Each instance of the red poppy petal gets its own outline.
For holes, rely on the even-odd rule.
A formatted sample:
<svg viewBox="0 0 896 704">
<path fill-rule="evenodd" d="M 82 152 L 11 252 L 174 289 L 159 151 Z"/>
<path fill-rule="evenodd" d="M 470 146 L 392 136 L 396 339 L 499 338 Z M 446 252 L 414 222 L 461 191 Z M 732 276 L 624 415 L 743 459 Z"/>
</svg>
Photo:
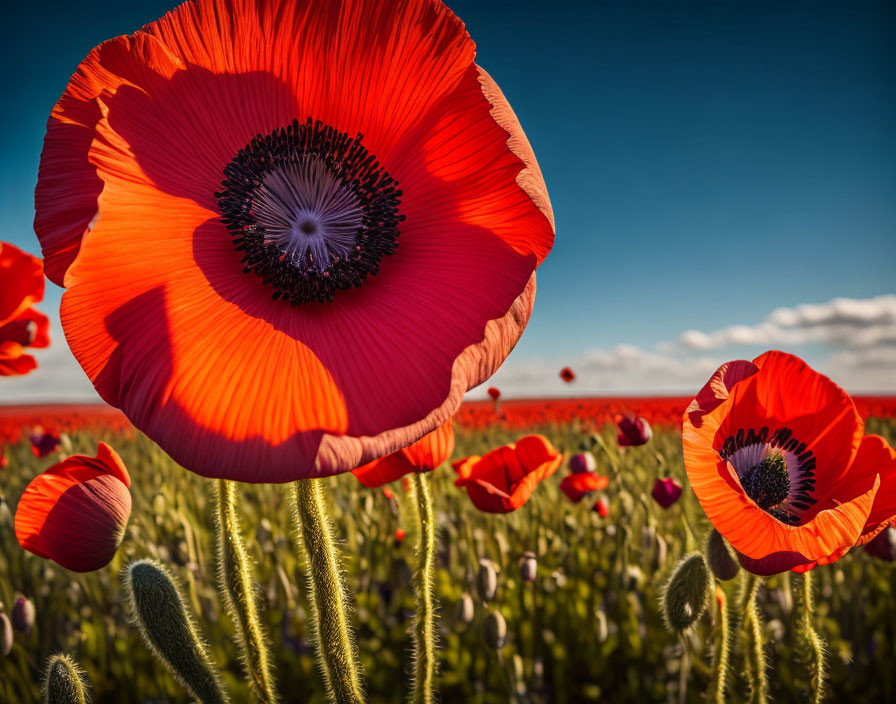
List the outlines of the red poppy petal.
<svg viewBox="0 0 896 704">
<path fill-rule="evenodd" d="M 458 477 L 454 485 L 458 487 L 464 486 L 471 476 L 473 469 L 482 457 L 473 455 L 463 459 L 453 462 L 451 466 L 456 472 Z"/>
<path fill-rule="evenodd" d="M 876 435 L 867 435 L 863 439 L 852 465 L 841 482 L 844 486 L 837 491 L 838 497 L 858 493 L 872 484 L 878 475 L 880 478 L 880 486 L 866 524 L 857 544 L 862 545 L 873 539 L 896 515 L 896 452 L 883 437 Z"/>
<path fill-rule="evenodd" d="M 400 451 L 374 461 L 356 469 L 352 472 L 362 485 L 372 488 L 377 488 L 394 481 L 406 475 L 415 471 L 415 467 Z"/>
<path fill-rule="evenodd" d="M 735 360 L 721 365 L 698 393 L 687 409 L 686 414 L 692 424 L 699 427 L 703 415 L 712 411 L 720 405 L 728 396 L 735 384 L 755 374 L 758 370 L 758 366 L 752 362 L 744 360 Z"/>
<path fill-rule="evenodd" d="M 448 459 L 453 451 L 455 442 L 453 423 L 449 421 L 406 448 L 400 450 L 415 471 L 428 471 L 436 468 Z"/>
<path fill-rule="evenodd" d="M 13 376 L 24 375 L 37 368 L 36 360 L 32 356 L 25 354 L 25 350 L 19 343 L 13 342 L 0 342 L 0 376 Z"/>
<path fill-rule="evenodd" d="M 0 280 L 3 284 L 0 288 L 0 327 L 12 320 L 36 303 L 42 300 L 44 292 L 43 266 L 41 260 L 6 242 L 0 242 Z"/>
<path fill-rule="evenodd" d="M 569 499 L 574 502 L 578 502 L 589 493 L 595 491 L 600 491 L 606 488 L 609 483 L 608 477 L 597 475 L 590 472 L 575 474 L 569 474 L 561 481 L 560 488 Z"/>
<path fill-rule="evenodd" d="M 525 469 L 530 472 L 536 468 L 548 462 L 551 462 L 557 458 L 559 453 L 545 436 L 537 435 L 531 435 L 520 439 L 514 445 L 515 452 L 520 461 Z"/>
</svg>

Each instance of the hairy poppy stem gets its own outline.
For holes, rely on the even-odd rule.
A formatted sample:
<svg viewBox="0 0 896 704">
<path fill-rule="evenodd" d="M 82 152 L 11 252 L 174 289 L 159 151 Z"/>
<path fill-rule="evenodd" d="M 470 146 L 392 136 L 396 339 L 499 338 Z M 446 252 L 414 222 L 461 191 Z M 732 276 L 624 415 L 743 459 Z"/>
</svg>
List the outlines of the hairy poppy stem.
<svg viewBox="0 0 896 704">
<path fill-rule="evenodd" d="M 810 687 L 814 704 L 818 704 L 823 700 L 824 686 L 824 643 L 813 626 L 813 617 L 814 605 L 813 601 L 811 571 L 802 574 L 802 589 L 800 594 L 799 635 L 802 645 L 809 651 L 811 662 L 811 674 Z"/>
<path fill-rule="evenodd" d="M 729 611 L 727 599 L 722 591 L 721 597 L 717 597 L 719 608 L 719 637 L 718 648 L 715 658 L 713 679 L 714 677 L 714 701 L 718 704 L 725 704 L 725 695 L 730 647 L 730 635 L 731 625 L 729 621 Z"/>
<path fill-rule="evenodd" d="M 340 704 L 359 704 L 363 703 L 356 650 L 348 623 L 340 560 L 324 504 L 321 479 L 306 479 L 295 482 L 295 518 L 299 542 L 305 553 L 312 618 L 312 631 L 316 640 L 318 660 L 330 701 Z"/>
<path fill-rule="evenodd" d="M 228 614 L 235 625 L 240 654 L 254 698 L 262 704 L 274 704 L 277 700 L 271 668 L 268 641 L 259 617 L 259 609 L 250 559 L 246 547 L 236 509 L 236 482 L 218 479 L 216 490 L 217 507 L 216 514 L 218 578 L 219 588 Z"/>
<path fill-rule="evenodd" d="M 412 699 L 413 704 L 431 704 L 433 700 L 433 685 L 436 666 L 435 641 L 435 603 L 434 598 L 435 532 L 431 494 L 425 473 L 414 472 L 411 480 L 418 531 L 418 541 L 416 550 L 417 568 L 414 578 L 415 585 L 416 612 L 413 635 L 413 669 L 414 677 Z"/>
<path fill-rule="evenodd" d="M 756 606 L 756 597 L 761 581 L 753 574 L 745 573 L 745 578 L 742 584 L 743 606 L 742 620 L 746 628 L 746 634 L 748 646 L 747 660 L 748 664 L 747 672 L 750 688 L 750 704 L 767 704 L 768 686 L 762 629 L 758 612 Z"/>
</svg>

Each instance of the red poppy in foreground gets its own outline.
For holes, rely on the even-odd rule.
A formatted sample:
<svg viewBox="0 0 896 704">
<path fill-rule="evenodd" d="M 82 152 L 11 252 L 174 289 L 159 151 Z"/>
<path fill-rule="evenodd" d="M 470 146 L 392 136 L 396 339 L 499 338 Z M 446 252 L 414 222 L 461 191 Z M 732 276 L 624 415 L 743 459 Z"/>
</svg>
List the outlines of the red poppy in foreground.
<svg viewBox="0 0 896 704">
<path fill-rule="evenodd" d="M 411 445 L 398 451 L 353 470 L 355 477 L 364 485 L 371 488 L 380 487 L 411 473 L 419 473 L 432 471 L 450 458 L 455 441 L 452 421 L 449 421 Z"/>
<path fill-rule="evenodd" d="M 652 437 L 652 429 L 647 420 L 641 417 L 637 417 L 631 414 L 625 414 L 617 422 L 618 433 L 617 434 L 617 442 L 620 447 L 638 446 L 646 444 Z"/>
<path fill-rule="evenodd" d="M 553 474 L 562 462 L 563 457 L 543 435 L 525 436 L 514 444 L 495 449 L 483 456 L 471 456 L 452 464 L 458 475 L 455 486 L 465 488 L 474 505 L 481 511 L 492 513 L 507 513 L 515 510 L 527 502 L 539 483 Z"/>
<path fill-rule="evenodd" d="M 112 560 L 123 538 L 131 507 L 128 472 L 119 456 L 111 447 L 101 442 L 96 457 L 74 455 L 55 465 L 36 477 L 27 487 L 17 506 L 15 518 L 15 532 L 21 547 L 41 557 L 50 559 L 67 569 L 78 572 L 93 571 L 105 566 Z"/>
<path fill-rule="evenodd" d="M 532 312 L 536 270 L 553 245 L 553 216 L 539 166 L 513 111 L 492 78 L 474 63 L 475 46 L 460 20 L 441 2 L 433 0 L 192 0 L 138 31 L 100 44 L 81 64 L 50 116 L 37 184 L 35 224 L 51 281 L 67 286 L 60 313 L 69 346 L 102 397 L 184 466 L 203 475 L 255 482 L 278 482 L 345 472 L 406 446 L 449 420 L 466 392 L 492 375 L 517 342 Z"/>
<path fill-rule="evenodd" d="M 573 502 L 579 502 L 588 494 L 595 491 L 600 491 L 606 488 L 609 483 L 609 477 L 598 475 L 592 472 L 584 472 L 569 474 L 561 481 L 560 488 L 569 499 Z"/>
<path fill-rule="evenodd" d="M 0 242 L 0 376 L 24 375 L 38 367 L 34 357 L 25 353 L 28 348 L 46 348 L 49 344 L 49 319 L 32 306 L 42 300 L 44 293 L 43 265 L 41 260 L 6 242 Z"/>
<path fill-rule="evenodd" d="M 678 501 L 682 493 L 682 484 L 673 478 L 656 478 L 651 494 L 654 500 L 664 509 L 668 508 Z"/>
<path fill-rule="evenodd" d="M 802 571 L 837 560 L 854 545 L 870 541 L 896 513 L 896 454 L 882 437 L 864 434 L 864 425 L 850 397 L 828 378 L 814 371 L 799 358 L 780 352 L 768 352 L 751 362 L 739 361 L 721 366 L 684 414 L 683 441 L 685 463 L 691 486 L 711 522 L 738 553 L 742 566 L 755 574 L 770 575 L 789 570 Z"/>
<path fill-rule="evenodd" d="M 570 383 L 575 380 L 576 376 L 572 369 L 568 367 L 564 367 L 560 372 L 560 377 L 564 382 Z"/>
</svg>

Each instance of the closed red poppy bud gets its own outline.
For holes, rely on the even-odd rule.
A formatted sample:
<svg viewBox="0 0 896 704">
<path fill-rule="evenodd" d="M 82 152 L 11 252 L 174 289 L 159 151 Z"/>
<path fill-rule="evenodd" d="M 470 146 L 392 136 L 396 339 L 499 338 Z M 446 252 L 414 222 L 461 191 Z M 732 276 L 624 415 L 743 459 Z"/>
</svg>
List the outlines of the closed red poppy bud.
<svg viewBox="0 0 896 704">
<path fill-rule="evenodd" d="M 489 387 L 487 391 L 488 395 L 494 400 L 496 401 L 500 398 L 501 394 L 500 390 L 495 387 Z"/>
<path fill-rule="evenodd" d="M 569 383 L 575 380 L 576 376 L 572 369 L 568 367 L 564 367 L 560 372 L 560 377 L 564 382 Z"/>
<path fill-rule="evenodd" d="M 575 474 L 579 474 L 587 472 L 595 472 L 597 465 L 594 455 L 590 452 L 581 452 L 573 455 L 570 459 L 568 465 L 571 472 Z"/>
<path fill-rule="evenodd" d="M 56 451 L 60 443 L 60 437 L 50 432 L 44 432 L 42 429 L 29 436 L 32 452 L 37 458 L 42 458 Z"/>
<path fill-rule="evenodd" d="M 617 422 L 618 431 L 617 438 L 618 445 L 624 447 L 645 445 L 652 437 L 652 430 L 646 419 L 629 414 L 627 414 L 620 418 Z"/>
<path fill-rule="evenodd" d="M 7 656 L 11 651 L 14 641 L 14 637 L 13 628 L 9 618 L 6 614 L 0 612 L 0 655 Z"/>
<path fill-rule="evenodd" d="M 128 489 L 130 482 L 127 470 L 117 453 L 105 443 L 100 443 L 96 457 L 75 455 L 53 466 L 35 478 L 27 487 L 16 509 L 15 524 L 16 535 L 22 547 L 41 557 L 50 559 L 69 570 L 83 572 L 97 570 L 111 561 L 123 538 L 131 507 L 131 499 Z"/>
<path fill-rule="evenodd" d="M 34 605 L 32 601 L 23 597 L 19 597 L 15 602 L 12 613 L 12 625 L 15 630 L 22 633 L 26 636 L 30 634 L 34 626 L 36 613 Z"/>
<path fill-rule="evenodd" d="M 869 542 L 865 546 L 865 551 L 877 558 L 890 562 L 896 561 L 896 529 L 891 525 L 883 530 Z"/>
<path fill-rule="evenodd" d="M 609 508 L 607 503 L 605 499 L 600 499 L 593 505 L 592 510 L 598 513 L 601 517 L 606 518 L 609 514 Z"/>
<path fill-rule="evenodd" d="M 732 555 L 730 550 L 725 540 L 717 530 L 713 529 L 707 539 L 706 554 L 707 563 L 715 576 L 722 581 L 727 581 L 736 577 L 739 571 L 739 565 Z"/>
<path fill-rule="evenodd" d="M 678 501 L 682 493 L 682 485 L 675 478 L 656 478 L 651 494 L 653 498 L 662 508 L 667 509 Z"/>
<path fill-rule="evenodd" d="M 404 539 L 406 535 L 405 531 L 399 527 L 395 532 L 395 539 L 396 543 L 401 543 Z"/>
<path fill-rule="evenodd" d="M 595 491 L 600 491 L 604 489 L 608 486 L 609 481 L 608 477 L 589 472 L 588 473 L 574 474 L 567 475 L 560 484 L 560 488 L 571 502 L 579 502 L 588 494 Z"/>
<path fill-rule="evenodd" d="M 459 476 L 454 485 L 465 488 L 474 505 L 481 511 L 495 513 L 507 513 L 515 510 L 527 502 L 539 483 L 554 473 L 564 458 L 544 436 L 533 435 L 522 438 L 513 445 L 504 446 L 491 451 L 482 457 L 472 456 L 451 464 Z"/>
<path fill-rule="evenodd" d="M 525 552 L 520 563 L 522 581 L 530 583 L 534 581 L 536 577 L 537 567 L 537 562 L 535 554 L 531 552 Z"/>
</svg>

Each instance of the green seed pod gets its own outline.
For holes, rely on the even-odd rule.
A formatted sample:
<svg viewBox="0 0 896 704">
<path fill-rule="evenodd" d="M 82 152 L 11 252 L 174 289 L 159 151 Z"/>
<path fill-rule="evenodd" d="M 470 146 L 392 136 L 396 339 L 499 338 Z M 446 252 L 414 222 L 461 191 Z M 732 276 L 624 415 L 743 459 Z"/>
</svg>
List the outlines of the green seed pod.
<svg viewBox="0 0 896 704">
<path fill-rule="evenodd" d="M 485 637 L 487 645 L 496 651 L 502 649 L 506 643 L 507 627 L 506 621 L 500 611 L 491 611 L 485 623 Z"/>
<path fill-rule="evenodd" d="M 11 651 L 14 641 L 14 635 L 11 621 L 5 613 L 0 613 L 0 654 L 7 656 Z"/>
<path fill-rule="evenodd" d="M 458 620 L 465 624 L 469 625 L 473 621 L 474 615 L 474 603 L 472 598 L 469 593 L 463 592 L 457 606 L 457 616 Z"/>
<path fill-rule="evenodd" d="M 705 610 L 712 590 L 711 576 L 704 557 L 697 552 L 683 558 L 676 567 L 665 587 L 662 596 L 663 611 L 667 627 L 674 632 L 682 632 L 695 623 Z"/>
<path fill-rule="evenodd" d="M 26 636 L 30 635 L 35 623 L 36 612 L 34 604 L 30 599 L 20 597 L 15 602 L 12 613 L 12 624 L 15 630 L 20 632 Z"/>
<path fill-rule="evenodd" d="M 732 555 L 730 550 L 725 540 L 717 530 L 712 529 L 707 539 L 706 550 L 706 557 L 711 570 L 716 577 L 724 582 L 733 579 L 739 573 L 739 565 Z"/>
<path fill-rule="evenodd" d="M 204 704 L 222 704 L 230 700 L 223 689 L 217 669 L 211 660 L 194 622 L 186 607 L 186 601 L 167 569 L 160 564 L 149 560 L 141 560 L 131 564 L 122 571 L 123 588 L 128 599 L 133 621 L 150 650 L 166 665 L 172 674 L 190 694 Z"/>
<path fill-rule="evenodd" d="M 497 574 L 494 565 L 490 560 L 482 559 L 479 564 L 479 571 L 477 577 L 477 589 L 480 599 L 484 602 L 488 602 L 495 597 L 497 586 Z"/>
<path fill-rule="evenodd" d="M 537 560 L 535 554 L 532 552 L 525 552 L 520 562 L 521 578 L 523 582 L 531 583 L 535 580 L 537 569 Z"/>
<path fill-rule="evenodd" d="M 44 704 L 85 704 L 89 701 L 87 693 L 86 678 L 82 670 L 72 658 L 62 653 L 51 657 L 48 661 L 44 675 L 42 687 L 42 700 Z"/>
</svg>

